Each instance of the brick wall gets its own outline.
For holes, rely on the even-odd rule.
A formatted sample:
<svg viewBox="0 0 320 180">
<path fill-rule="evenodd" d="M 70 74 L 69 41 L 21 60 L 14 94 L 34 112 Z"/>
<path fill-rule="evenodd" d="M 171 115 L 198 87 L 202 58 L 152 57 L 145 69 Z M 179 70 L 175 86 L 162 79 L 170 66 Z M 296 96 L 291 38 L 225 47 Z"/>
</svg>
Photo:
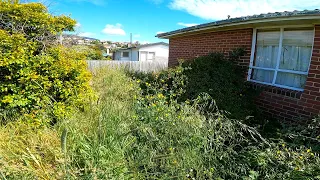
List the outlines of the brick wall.
<svg viewBox="0 0 320 180">
<path fill-rule="evenodd" d="M 178 59 L 182 59 L 187 60 L 193 59 L 195 57 L 206 55 L 211 52 L 222 52 L 227 53 L 238 47 L 242 47 L 246 48 L 247 52 L 247 56 L 242 57 L 238 64 L 243 65 L 248 65 L 250 61 L 250 57 L 252 37 L 253 29 L 244 29 L 242 30 L 225 31 L 217 32 L 213 32 L 181 37 L 177 38 L 173 38 L 169 40 L 170 45 L 169 52 L 169 66 L 174 66 L 178 64 Z"/>
<path fill-rule="evenodd" d="M 261 87 L 265 89 L 258 98 L 256 102 L 259 107 L 267 114 L 269 114 L 279 119 L 290 120 L 300 117 L 305 118 L 315 115 L 320 114 L 320 26 L 316 26 L 314 46 L 312 58 L 309 73 L 304 91 L 300 92 L 271 86 L 267 86 L 259 84 L 253 84 L 254 87 Z M 206 55 L 211 52 L 217 51 L 227 53 L 238 47 L 245 47 L 247 50 L 247 55 L 241 58 L 238 65 L 245 66 L 249 66 L 250 58 L 252 35 L 252 29 L 244 29 L 242 30 L 238 30 L 219 32 L 213 32 L 187 36 L 170 39 L 169 66 L 174 66 L 178 64 L 178 59 L 190 60 L 199 56 Z"/>
</svg>

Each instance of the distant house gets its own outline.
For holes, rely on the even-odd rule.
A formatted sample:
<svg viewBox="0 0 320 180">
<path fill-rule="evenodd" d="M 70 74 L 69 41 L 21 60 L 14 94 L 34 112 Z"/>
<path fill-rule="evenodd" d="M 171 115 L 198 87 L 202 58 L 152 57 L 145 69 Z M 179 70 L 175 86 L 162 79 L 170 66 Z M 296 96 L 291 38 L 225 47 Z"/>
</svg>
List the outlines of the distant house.
<svg viewBox="0 0 320 180">
<path fill-rule="evenodd" d="M 105 51 L 103 52 L 103 56 L 106 57 L 113 57 L 113 54 L 111 50 L 112 50 L 112 46 L 108 44 L 104 44 L 103 47 L 104 45 Z"/>
<path fill-rule="evenodd" d="M 76 42 L 76 44 L 80 45 L 85 44 L 85 41 L 82 39 L 77 39 Z"/>
<path fill-rule="evenodd" d="M 191 60 L 196 57 L 206 55 L 211 52 L 219 51 L 228 54 L 235 48 L 242 47 L 247 50 L 247 55 L 239 59 L 237 63 L 248 70 L 245 78 L 251 83 L 253 87 L 262 87 L 264 90 L 260 95 L 256 103 L 263 111 L 277 118 L 290 120 L 299 117 L 308 117 L 320 114 L 320 9 L 315 10 L 311 10 L 287 12 L 280 12 L 228 19 L 199 25 L 156 35 L 163 39 L 169 39 L 170 45 L 169 66 L 174 66 L 178 64 L 178 59 Z"/>
<path fill-rule="evenodd" d="M 148 44 L 130 48 L 125 48 L 117 50 L 114 54 L 114 60 L 127 61 L 168 61 L 169 51 L 169 46 L 168 44 L 163 42 L 159 42 L 159 43 Z"/>
</svg>

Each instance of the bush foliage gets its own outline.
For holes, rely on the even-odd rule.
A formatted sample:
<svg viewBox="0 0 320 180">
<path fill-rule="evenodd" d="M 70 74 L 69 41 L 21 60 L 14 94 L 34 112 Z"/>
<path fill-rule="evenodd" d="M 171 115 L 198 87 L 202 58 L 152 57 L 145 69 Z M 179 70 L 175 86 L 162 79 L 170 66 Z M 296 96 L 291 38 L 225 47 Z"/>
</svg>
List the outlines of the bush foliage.
<svg viewBox="0 0 320 180">
<path fill-rule="evenodd" d="M 193 99 L 203 92 L 207 93 L 213 98 L 220 109 L 230 112 L 229 117 L 243 119 L 247 116 L 257 115 L 257 110 L 254 104 L 254 100 L 258 93 L 254 90 L 251 87 L 246 81 L 245 76 L 246 71 L 237 64 L 237 60 L 245 53 L 242 49 L 235 49 L 228 58 L 221 53 L 212 53 L 206 56 L 199 57 L 190 63 L 188 62 L 183 64 L 183 67 L 188 67 L 184 72 L 187 79 L 186 90 L 182 98 L 184 100 Z"/>
<path fill-rule="evenodd" d="M 98 47 L 94 45 L 74 45 L 76 46 L 72 46 L 71 48 L 80 53 L 82 53 L 86 56 L 86 60 L 103 60 L 104 58 L 102 50 Z"/>
<path fill-rule="evenodd" d="M 240 119 L 244 119 L 248 116 L 258 115 L 259 113 L 254 104 L 254 99 L 258 94 L 257 90 L 253 90 L 244 78 L 245 71 L 236 64 L 235 60 L 244 54 L 243 49 L 235 49 L 228 58 L 221 53 L 212 53 L 206 56 L 199 57 L 190 62 L 184 62 L 177 68 L 162 72 L 156 75 L 150 74 L 133 73 L 132 75 L 135 79 L 139 79 L 140 87 L 146 91 L 143 93 L 156 93 L 151 91 L 146 84 L 146 83 L 158 89 L 166 96 L 170 99 L 175 99 L 181 102 L 189 101 L 197 98 L 203 92 L 208 93 L 214 100 L 216 104 L 221 110 L 229 112 L 228 117 Z"/>
<path fill-rule="evenodd" d="M 84 99 L 81 99 L 85 92 L 90 90 L 89 84 L 90 74 L 86 71 L 85 57 L 81 54 L 74 51 L 57 45 L 55 37 L 64 30 L 71 30 L 76 21 L 64 16 L 51 16 L 43 4 L 35 3 L 20 4 L 0 1 L 0 13 L 5 15 L 1 17 L 0 32 L 0 113 L 3 117 L 7 112 L 30 113 L 38 114 L 36 111 L 41 110 L 48 106 L 52 107 L 52 112 L 57 116 L 63 116 L 67 107 Z"/>
<path fill-rule="evenodd" d="M 138 102 L 137 115 L 139 122 L 133 134 L 137 140 L 132 156 L 135 163 L 139 165 L 138 173 L 142 179 L 146 178 L 159 179 L 179 178 L 200 179 L 309 179 L 320 178 L 318 151 L 313 152 L 309 143 L 308 147 L 301 143 L 287 143 L 285 135 L 275 140 L 264 138 L 256 129 L 245 124 L 238 120 L 229 119 L 230 114 L 225 114 L 214 100 L 210 95 L 217 96 L 207 87 L 202 89 L 201 82 L 198 87 L 206 93 L 199 93 L 191 100 L 180 101 L 189 90 L 182 87 L 188 87 L 189 79 L 186 71 L 191 71 L 190 67 L 184 68 L 180 67 L 158 74 L 149 74 L 145 76 L 141 74 L 135 76 L 142 89 L 142 95 Z M 221 54 L 213 54 L 219 56 L 216 60 L 213 55 L 199 58 L 197 60 L 207 60 L 216 61 L 218 67 L 224 65 L 231 73 L 238 74 L 231 70 L 235 65 L 221 62 Z M 243 87 L 245 81 L 233 75 L 219 77 L 224 78 L 214 85 L 227 80 L 238 80 L 242 86 L 235 84 L 236 88 Z M 236 101 L 238 97 L 218 97 L 230 103 Z M 235 94 L 226 92 L 229 95 L 236 95 L 240 92 L 235 90 Z M 248 114 L 236 114 L 241 118 Z M 199 72 L 207 73 L 206 69 Z M 248 113 L 242 109 L 242 113 Z M 298 134 L 298 131 L 290 133 Z M 197 81 L 201 81 L 199 76 Z M 201 69 L 205 69 L 204 65 Z"/>
<path fill-rule="evenodd" d="M 49 13 L 47 9 L 43 4 L 39 3 L 20 3 L 19 0 L 0 0 L 0 15 L 1 13 L 0 22 L 0 29 L 7 31 L 9 34 L 16 33 L 22 34 L 26 39 L 37 43 L 39 50 L 34 52 L 40 53 L 39 51 L 48 46 L 54 44 L 56 39 L 56 35 L 65 31 L 72 31 L 76 23 L 76 21 L 67 16 L 62 15 L 60 16 L 54 16 Z"/>
</svg>

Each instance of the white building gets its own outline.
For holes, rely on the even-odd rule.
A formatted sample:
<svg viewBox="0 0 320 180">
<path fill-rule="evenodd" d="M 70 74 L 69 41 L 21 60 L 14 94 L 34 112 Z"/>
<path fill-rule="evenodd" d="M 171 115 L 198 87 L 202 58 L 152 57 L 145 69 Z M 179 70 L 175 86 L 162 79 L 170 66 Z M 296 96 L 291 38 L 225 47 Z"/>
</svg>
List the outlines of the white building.
<svg viewBox="0 0 320 180">
<path fill-rule="evenodd" d="M 168 44 L 163 42 L 158 42 L 160 43 L 157 43 L 142 45 L 136 47 L 130 48 L 121 49 L 117 50 L 114 54 L 114 60 L 127 61 L 168 61 L 169 51 L 169 46 Z"/>
</svg>

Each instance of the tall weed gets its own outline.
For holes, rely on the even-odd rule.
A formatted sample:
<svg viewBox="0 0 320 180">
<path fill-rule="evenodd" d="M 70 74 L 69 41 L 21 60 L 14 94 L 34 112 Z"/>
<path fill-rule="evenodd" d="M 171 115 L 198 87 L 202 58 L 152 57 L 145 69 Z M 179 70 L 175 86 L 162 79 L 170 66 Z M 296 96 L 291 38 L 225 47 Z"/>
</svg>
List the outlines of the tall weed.
<svg viewBox="0 0 320 180">
<path fill-rule="evenodd" d="M 238 120 L 229 118 L 219 108 L 211 96 L 205 93 L 201 93 L 193 100 L 182 101 L 166 93 L 173 89 L 170 83 L 168 91 L 158 87 L 164 87 L 167 81 L 141 82 L 141 78 L 134 81 L 126 75 L 123 70 L 104 69 L 94 75 L 93 86 L 98 96 L 94 98 L 71 118 L 61 121 L 52 128 L 38 126 L 36 121 L 29 121 L 33 126 L 28 125 L 26 120 L 10 123 L 0 128 L 0 142 L 1 166 L 0 177 L 8 179 L 149 179 L 315 179 L 320 178 L 320 159 L 317 151 L 302 145 L 294 147 L 280 139 L 276 141 L 264 138 L 255 128 L 249 126 Z M 150 76 L 159 76 L 157 73 Z M 173 77 L 172 81 L 178 82 Z M 144 83 L 145 89 L 140 83 Z"/>
</svg>

